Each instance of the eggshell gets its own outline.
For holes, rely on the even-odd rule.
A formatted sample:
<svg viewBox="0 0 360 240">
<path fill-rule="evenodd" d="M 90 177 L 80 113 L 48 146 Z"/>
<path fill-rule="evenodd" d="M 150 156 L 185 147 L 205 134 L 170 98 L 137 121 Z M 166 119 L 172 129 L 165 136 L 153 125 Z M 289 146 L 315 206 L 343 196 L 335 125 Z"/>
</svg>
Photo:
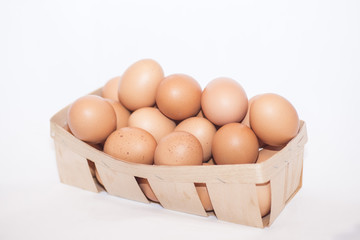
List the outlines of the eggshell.
<svg viewBox="0 0 360 240">
<path fill-rule="evenodd" d="M 266 182 L 268 183 L 260 184 L 256 184 L 256 189 L 258 201 L 259 206 L 261 215 L 263 217 L 269 213 L 270 212 L 271 204 L 271 191 L 270 182 Z"/>
<path fill-rule="evenodd" d="M 96 168 L 95 169 L 95 176 L 98 182 L 103 186 L 103 183 L 98 172 Z"/>
<path fill-rule="evenodd" d="M 155 103 L 156 94 L 159 83 L 163 80 L 164 76 L 163 70 L 161 66 L 155 61 L 151 59 L 143 59 L 132 64 L 124 73 L 121 78 L 118 90 L 118 96 L 119 100 L 125 107 L 131 111 L 144 107 L 149 107 L 154 105 Z"/>
<path fill-rule="evenodd" d="M 183 165 L 201 165 L 202 163 L 203 156 L 201 144 L 197 138 L 191 134 L 186 132 L 179 131 L 177 132 L 173 132 L 162 138 L 159 142 L 156 148 L 155 153 L 154 160 L 154 164 L 159 165 L 172 165 L 176 166 Z"/>
<path fill-rule="evenodd" d="M 107 81 L 107 82 L 102 89 L 102 97 L 108 99 L 114 100 L 115 101 L 119 101 L 118 96 L 118 91 L 119 83 L 121 78 L 122 77 L 118 76 Z"/>
<path fill-rule="evenodd" d="M 196 190 L 198 194 L 200 200 L 203 206 L 206 211 L 213 211 L 213 207 L 209 196 L 207 188 L 205 183 L 195 183 Z"/>
<path fill-rule="evenodd" d="M 267 94 L 263 94 L 254 100 L 251 106 L 250 113 L 250 124 L 253 130 L 258 137 L 266 144 L 273 146 L 281 146 L 285 144 L 294 137 L 295 137 L 298 132 L 300 124 L 298 115 L 296 110 L 290 102 L 283 97 L 276 94 L 269 93 Z"/>
<path fill-rule="evenodd" d="M 183 74 L 174 74 L 165 78 L 160 84 L 157 93 L 156 98 L 156 102 L 157 106 L 163 114 L 170 118 L 174 120 L 182 120 L 186 118 L 194 116 L 199 113 L 200 109 L 201 93 L 201 87 L 197 81 L 191 77 L 187 75 Z"/>
<path fill-rule="evenodd" d="M 215 134 L 216 130 L 215 126 L 208 120 L 204 118 L 198 117 L 192 117 L 184 120 L 176 126 L 175 131 L 183 131 L 188 132 L 195 136 L 199 141 L 201 144 L 203 151 L 203 162 L 204 162 L 208 161 L 211 157 L 211 146 L 213 138 Z"/>
<path fill-rule="evenodd" d="M 199 196 L 199 198 L 203 206 L 206 211 L 213 211 L 213 207 L 209 196 L 207 188 L 205 183 L 195 183 L 195 185 L 197 192 Z M 214 165 L 214 162 L 212 161 L 207 162 L 203 163 L 203 165 Z"/>
<path fill-rule="evenodd" d="M 266 182 L 268 183 L 260 184 L 256 184 L 256 188 L 259 205 L 261 213 L 261 217 L 266 215 L 270 212 L 271 204 L 271 189 L 270 182 Z M 259 151 L 259 153 L 258 158 L 256 163 L 260 163 L 264 162 L 279 152 L 280 148 L 279 150 L 275 150 L 264 148 L 263 149 Z"/>
<path fill-rule="evenodd" d="M 249 99 L 248 103 L 248 107 L 247 112 L 244 118 L 241 122 L 243 124 L 250 128 L 251 128 L 250 123 L 250 111 L 252 103 L 259 95 L 257 95 Z"/>
<path fill-rule="evenodd" d="M 155 202 L 159 202 L 150 185 L 147 179 L 138 177 L 136 179 L 141 189 L 147 198 Z"/>
<path fill-rule="evenodd" d="M 156 108 L 148 107 L 144 107 L 146 108 L 141 108 L 135 111 L 130 115 L 129 122 L 129 127 L 136 127 L 141 128 L 147 131 L 152 134 L 156 141 L 159 142 L 161 138 L 173 131 L 176 125 L 175 122 L 171 120 L 165 116 Z"/>
<path fill-rule="evenodd" d="M 112 100 L 113 99 L 106 99 L 112 106 L 114 109 L 116 116 L 117 123 L 116 125 L 116 129 L 118 129 L 129 126 L 128 125 L 128 121 L 130 116 L 130 113 L 120 102 Z"/>
<path fill-rule="evenodd" d="M 149 164 L 153 164 L 153 159 L 154 153 L 156 146 L 156 141 L 151 134 L 144 130 L 139 128 L 129 127 L 124 127 L 126 128 L 121 128 L 115 131 L 109 136 L 105 142 L 104 147 L 104 152 L 118 159 L 130 162 L 136 163 Z"/>
<path fill-rule="evenodd" d="M 90 172 L 93 177 L 95 176 L 95 163 L 89 160 L 87 160 L 89 167 Z"/>
<path fill-rule="evenodd" d="M 247 111 L 248 105 L 248 101 L 247 96 L 244 90 L 240 84 L 234 80 L 230 78 L 220 77 L 222 78 L 217 78 L 208 83 L 203 92 L 201 98 L 201 107 L 204 114 L 210 121 L 219 126 L 225 125 L 225 124 L 233 122 L 240 122 L 245 116 Z"/>
<path fill-rule="evenodd" d="M 74 136 L 84 141 L 94 143 L 99 143 L 104 141 L 116 128 L 116 115 L 114 110 L 110 103 L 109 104 L 106 100 L 99 96 L 93 95 L 87 95 L 76 100 L 69 108 L 67 114 L 67 119 L 69 127 Z"/>
<path fill-rule="evenodd" d="M 258 141 L 256 136 L 251 129 L 244 125 L 240 123 L 230 123 L 223 126 L 215 133 L 212 144 L 212 152 L 214 160 L 217 164 L 232 164 L 253 163 L 256 161 L 258 154 Z"/>
</svg>

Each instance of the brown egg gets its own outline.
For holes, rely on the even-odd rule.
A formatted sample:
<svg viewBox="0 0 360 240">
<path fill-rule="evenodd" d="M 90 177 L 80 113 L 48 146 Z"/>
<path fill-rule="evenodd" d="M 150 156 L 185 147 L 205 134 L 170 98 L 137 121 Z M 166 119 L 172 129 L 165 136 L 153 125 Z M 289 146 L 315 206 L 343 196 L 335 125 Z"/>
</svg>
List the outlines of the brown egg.
<svg viewBox="0 0 360 240">
<path fill-rule="evenodd" d="M 197 138 L 191 134 L 186 132 L 179 131 L 177 132 L 173 132 L 162 138 L 156 147 L 154 159 L 154 164 L 159 165 L 172 165 L 176 166 L 183 165 L 201 165 L 202 163 L 203 156 L 201 144 Z"/>
<path fill-rule="evenodd" d="M 195 116 L 198 117 L 204 118 L 205 117 L 201 109 L 197 115 Z"/>
<path fill-rule="evenodd" d="M 199 196 L 199 198 L 203 206 L 206 211 L 213 211 L 213 207 L 209 196 L 207 188 L 205 183 L 195 183 L 195 185 L 197 192 Z M 205 165 L 214 165 L 214 163 L 212 160 L 211 162 L 212 158 L 209 162 L 206 162 L 202 164 Z"/>
<path fill-rule="evenodd" d="M 147 179 L 138 177 L 136 179 L 141 189 L 147 198 L 155 202 L 159 202 L 150 185 Z"/>
<path fill-rule="evenodd" d="M 248 105 L 248 101 L 247 96 L 244 90 L 240 84 L 233 79 L 227 78 L 221 77 L 223 78 L 217 78 L 211 81 L 205 88 L 202 94 L 201 101 L 201 107 L 204 114 L 210 121 L 219 126 L 225 125 L 225 124 L 233 122 L 240 122 L 245 116 L 247 111 Z"/>
<path fill-rule="evenodd" d="M 95 163 L 89 160 L 87 160 L 89 167 L 90 172 L 93 177 L 95 176 Z"/>
<path fill-rule="evenodd" d="M 212 152 L 214 160 L 217 164 L 234 164 L 253 163 L 256 161 L 258 154 L 258 141 L 256 136 L 251 129 L 244 125 L 240 123 L 230 123 L 221 127 L 215 134 L 212 144 Z"/>
<path fill-rule="evenodd" d="M 114 109 L 116 116 L 117 121 L 116 128 L 117 129 L 118 129 L 129 126 L 128 125 L 128 120 L 130 116 L 130 112 L 123 106 L 122 106 L 120 102 L 109 99 L 106 99 L 112 106 Z"/>
<path fill-rule="evenodd" d="M 136 163 L 149 164 L 153 164 L 154 153 L 156 146 L 156 141 L 151 134 L 144 130 L 139 128 L 131 127 L 125 127 L 115 131 L 109 136 L 105 142 L 104 147 L 104 152 L 118 159 L 130 162 Z"/>
<path fill-rule="evenodd" d="M 266 147 L 259 151 L 259 153 L 256 163 L 260 163 L 265 161 L 272 157 L 273 156 L 281 150 L 282 149 L 273 150 L 275 149 L 268 148 Z"/>
<path fill-rule="evenodd" d="M 206 211 L 213 211 L 213 207 L 209 196 L 207 188 L 205 183 L 195 183 L 196 190 L 198 194 L 200 200 L 203 206 Z"/>
<path fill-rule="evenodd" d="M 118 91 L 119 83 L 121 78 L 122 77 L 118 76 L 111 79 L 106 83 L 102 89 L 102 97 L 107 99 L 111 99 L 115 101 L 119 101 L 118 96 Z"/>
<path fill-rule="evenodd" d="M 263 94 L 254 100 L 251 107 L 250 112 L 250 124 L 253 130 L 260 139 L 266 144 L 273 146 L 280 146 L 285 144 L 294 137 L 295 137 L 298 132 L 299 128 L 299 118 L 296 110 L 290 102 L 284 98 L 276 94 L 269 93 L 267 94 Z"/>
<path fill-rule="evenodd" d="M 197 81 L 191 77 L 187 75 L 183 74 L 174 74 L 167 77 L 160 83 L 156 97 L 156 103 L 161 112 L 168 117 L 175 120 L 182 120 L 189 117 L 194 116 L 199 113 L 200 109 L 201 91 L 201 87 Z"/>
<path fill-rule="evenodd" d="M 118 97 L 121 103 L 128 109 L 132 111 L 144 107 L 149 107 L 154 105 L 155 103 L 156 92 L 160 82 L 163 80 L 164 76 L 163 70 L 159 64 L 155 61 L 151 59 L 143 59 L 132 64 L 124 73 L 121 78 L 118 90 Z"/>
<path fill-rule="evenodd" d="M 251 128 L 250 123 L 250 111 L 252 103 L 259 95 L 257 95 L 249 99 L 248 104 L 248 109 L 246 114 L 244 118 L 241 122 L 243 124 L 250 128 Z"/>
<path fill-rule="evenodd" d="M 259 206 L 261 215 L 263 217 L 269 213 L 270 212 L 271 204 L 271 191 L 270 182 L 266 182 L 268 183 L 260 184 L 256 184 L 256 189 Z"/>
<path fill-rule="evenodd" d="M 135 111 L 130 115 L 129 122 L 129 127 L 136 127 L 141 128 L 147 131 L 152 134 L 156 141 L 159 142 L 161 138 L 173 131 L 176 125 L 175 122 L 171 120 L 165 116 L 156 108 L 148 107 L 144 107 L 146 108 L 141 108 Z"/>
<path fill-rule="evenodd" d="M 266 215 L 270 212 L 271 204 L 271 189 L 270 182 L 266 182 L 268 183 L 261 184 L 257 184 L 256 187 L 257 195 L 260 209 L 261 213 L 261 217 Z M 278 150 L 274 150 L 265 148 L 259 151 L 259 153 L 258 158 L 256 163 L 261 163 L 267 160 L 280 151 Z"/>
<path fill-rule="evenodd" d="M 74 136 L 81 140 L 93 143 L 99 143 L 105 140 L 116 128 L 116 115 L 114 110 L 110 103 L 109 104 L 106 100 L 99 96 L 93 95 L 88 95 L 78 99 L 69 107 L 67 115 L 67 119 L 69 127 Z"/>
<path fill-rule="evenodd" d="M 212 157 L 209 161 L 203 163 L 203 165 L 215 165 L 216 164 L 213 159 Z"/>
<path fill-rule="evenodd" d="M 96 168 L 95 169 L 95 176 L 98 182 L 103 186 L 104 186 L 99 174 Z"/>
<path fill-rule="evenodd" d="M 203 162 L 205 162 L 209 160 L 211 156 L 211 146 L 213 138 L 215 134 L 216 130 L 215 126 L 208 120 L 204 118 L 198 117 L 192 117 L 182 121 L 177 127 L 176 125 L 175 131 L 183 131 L 188 132 L 195 136 L 198 139 L 202 146 L 203 152 Z"/>
</svg>

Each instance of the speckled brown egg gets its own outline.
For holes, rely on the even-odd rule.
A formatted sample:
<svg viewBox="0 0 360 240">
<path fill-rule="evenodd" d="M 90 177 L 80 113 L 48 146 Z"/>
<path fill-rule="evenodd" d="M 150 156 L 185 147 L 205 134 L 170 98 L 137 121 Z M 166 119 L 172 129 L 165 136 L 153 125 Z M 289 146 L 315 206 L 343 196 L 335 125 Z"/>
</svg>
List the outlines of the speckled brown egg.
<svg viewBox="0 0 360 240">
<path fill-rule="evenodd" d="M 173 131 L 176 125 L 175 122 L 163 115 L 157 108 L 149 107 L 144 107 L 146 108 L 141 108 L 137 110 L 132 113 L 129 119 L 129 127 L 136 127 L 141 128 L 147 131 L 152 134 L 156 141 L 159 142 L 161 138 Z"/>
<path fill-rule="evenodd" d="M 179 131 L 177 132 L 173 132 L 162 138 L 156 147 L 154 159 L 154 164 L 159 165 L 171 165 L 175 166 L 186 165 L 201 165 L 203 158 L 202 147 L 199 141 L 196 137 L 191 134 L 186 132 Z"/>
<path fill-rule="evenodd" d="M 163 80 L 164 76 L 163 70 L 161 66 L 155 60 L 149 59 L 143 59 L 136 62 L 126 69 L 123 75 L 122 75 L 118 90 L 118 96 L 119 100 L 125 107 L 131 111 L 144 107 L 149 107 L 155 104 L 156 93 L 160 82 Z"/>
<path fill-rule="evenodd" d="M 208 119 L 216 125 L 221 126 L 233 122 L 240 122 L 245 116 L 247 111 L 248 105 L 248 101 L 247 96 L 243 88 L 239 83 L 234 80 L 230 78 L 220 77 L 222 78 L 217 78 L 208 83 L 204 90 L 202 94 L 201 101 L 201 107 L 204 114 Z"/>
<path fill-rule="evenodd" d="M 118 159 L 130 162 L 136 163 L 149 164 L 153 164 L 154 154 L 156 146 L 156 141 L 152 135 L 146 131 L 142 129 L 133 127 L 124 127 L 126 128 L 121 128 L 113 132 L 106 140 L 104 146 L 104 152 Z"/>
<path fill-rule="evenodd" d="M 95 143 L 99 143 L 104 141 L 116 128 L 116 115 L 114 110 L 110 103 L 109 103 L 103 98 L 99 96 L 93 95 L 87 95 L 76 100 L 69 108 L 67 113 L 67 117 L 68 125 L 73 135 L 79 139 L 88 142 Z"/>
<path fill-rule="evenodd" d="M 156 98 L 156 102 L 157 106 L 163 114 L 170 118 L 174 120 L 182 120 L 186 118 L 194 116 L 199 113 L 200 109 L 201 93 L 201 87 L 197 81 L 193 78 L 187 75 L 183 74 L 174 74 L 166 77 L 160 84 L 157 93 Z"/>
<path fill-rule="evenodd" d="M 214 160 L 216 164 L 234 164 L 253 163 L 256 161 L 258 154 L 258 141 L 256 136 L 252 130 L 246 126 L 240 123 L 230 123 L 223 126 L 215 133 L 212 144 L 212 152 Z"/>
<path fill-rule="evenodd" d="M 112 100 L 113 99 L 106 99 L 112 106 L 114 109 L 116 116 L 117 123 L 116 125 L 116 129 L 119 129 L 128 126 L 128 120 L 130 116 L 130 113 L 120 102 Z"/>
<path fill-rule="evenodd" d="M 203 162 L 205 162 L 209 160 L 211 156 L 211 147 L 213 138 L 215 134 L 216 130 L 215 126 L 208 120 L 204 118 L 200 117 L 192 117 L 187 119 L 186 119 L 181 122 L 176 126 L 175 131 L 183 131 L 188 132 L 195 136 L 198 139 L 202 146 L 203 152 Z"/>
<path fill-rule="evenodd" d="M 122 77 L 118 76 L 113 78 L 109 80 L 108 80 L 102 89 L 102 97 L 107 99 L 111 99 L 115 101 L 119 101 L 118 96 L 118 91 L 119 83 L 121 78 Z"/>
<path fill-rule="evenodd" d="M 296 110 L 293 106 L 288 100 L 281 96 L 276 94 L 269 93 L 267 94 L 263 94 L 254 100 L 251 107 L 250 112 L 250 123 L 251 127 L 258 137 L 266 144 L 273 146 L 281 146 L 285 144 L 294 137 L 298 133 L 300 121 Z"/>
</svg>

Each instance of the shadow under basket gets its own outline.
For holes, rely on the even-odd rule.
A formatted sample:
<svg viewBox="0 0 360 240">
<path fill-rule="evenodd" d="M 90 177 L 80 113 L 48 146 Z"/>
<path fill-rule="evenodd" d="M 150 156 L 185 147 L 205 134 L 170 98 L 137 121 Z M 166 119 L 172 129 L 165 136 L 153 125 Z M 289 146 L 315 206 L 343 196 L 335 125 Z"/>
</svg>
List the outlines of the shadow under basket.
<svg viewBox="0 0 360 240">
<path fill-rule="evenodd" d="M 63 183 L 95 192 L 106 190 L 109 194 L 128 199 L 146 203 L 150 202 L 143 193 L 136 179 L 141 178 L 147 179 L 161 206 L 167 209 L 205 216 L 213 214 L 220 220 L 261 228 L 271 225 L 286 205 L 299 190 L 302 185 L 303 158 L 304 146 L 307 141 L 307 135 L 305 122 L 301 121 L 299 133 L 283 149 L 265 162 L 257 164 L 216 165 L 210 166 L 160 166 L 131 163 L 115 159 L 108 155 L 73 136 L 66 128 L 67 124 L 66 119 L 68 105 L 52 117 L 50 121 L 51 129 L 51 136 L 54 140 L 57 164 L 60 180 Z M 271 209 L 268 215 L 261 217 L 256 190 L 256 184 L 261 184 L 270 182 L 271 192 Z M 205 211 L 195 187 L 195 183 L 205 183 L 215 212 L 209 213 Z M 102 186 L 97 182 L 88 161 L 94 163 L 99 176 L 102 181 Z M 91 94 L 100 95 L 102 89 L 98 89 Z"/>
</svg>

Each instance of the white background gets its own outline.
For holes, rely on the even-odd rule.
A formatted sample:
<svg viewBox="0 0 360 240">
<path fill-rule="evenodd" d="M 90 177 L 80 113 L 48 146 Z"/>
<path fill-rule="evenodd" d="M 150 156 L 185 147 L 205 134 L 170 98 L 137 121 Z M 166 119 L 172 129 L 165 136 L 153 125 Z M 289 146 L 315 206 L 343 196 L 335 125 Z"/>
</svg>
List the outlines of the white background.
<svg viewBox="0 0 360 240">
<path fill-rule="evenodd" d="M 0 239 L 213 239 L 360 239 L 360 161 L 358 151 L 360 128 L 360 1 L 114 1 L 5 1 L 0 1 L 0 220 Z M 49 119 L 56 112 L 79 97 L 101 86 L 113 76 L 121 75 L 128 66 L 141 58 L 153 58 L 161 64 L 166 74 L 185 73 L 197 79 L 203 87 L 215 77 L 224 76 L 234 78 L 242 84 L 249 97 L 266 92 L 275 92 L 289 99 L 297 109 L 301 118 L 307 122 L 309 140 L 305 149 L 303 188 L 288 205 L 270 228 L 260 229 L 218 221 L 213 217 L 207 218 L 165 210 L 154 204 L 148 205 L 110 196 L 105 193 L 96 194 L 61 184 L 57 174 L 53 142 L 50 136 Z"/>
</svg>

